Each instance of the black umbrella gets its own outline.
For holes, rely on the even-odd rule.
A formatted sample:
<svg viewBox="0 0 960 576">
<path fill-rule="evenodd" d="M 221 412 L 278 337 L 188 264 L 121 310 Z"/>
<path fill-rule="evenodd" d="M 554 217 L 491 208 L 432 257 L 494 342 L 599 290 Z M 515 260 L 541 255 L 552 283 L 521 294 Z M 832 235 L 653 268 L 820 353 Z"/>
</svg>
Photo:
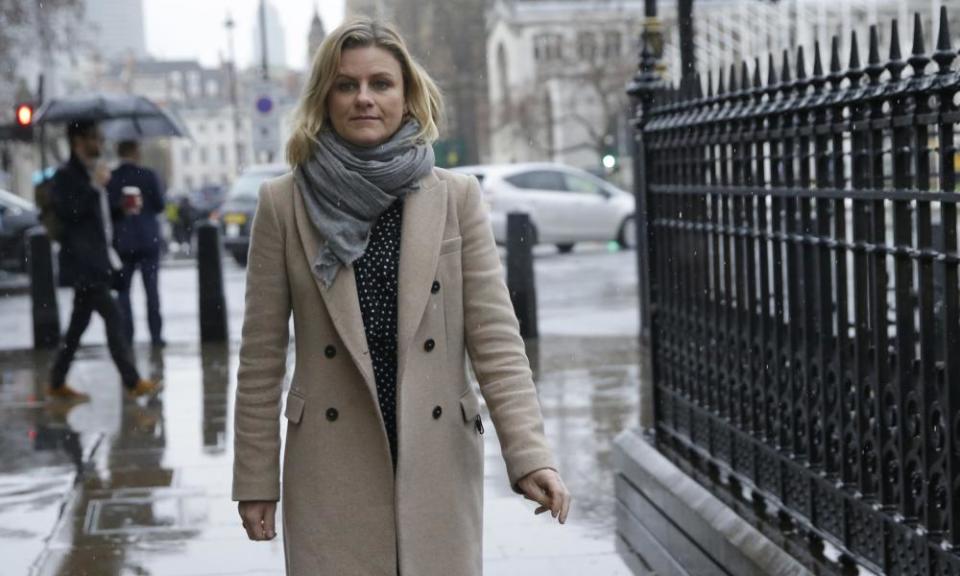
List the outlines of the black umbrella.
<svg viewBox="0 0 960 576">
<path fill-rule="evenodd" d="M 84 120 L 101 122 L 105 137 L 114 140 L 133 140 L 145 138 L 170 136 L 175 137 L 189 137 L 188 132 L 178 119 L 155 103 L 142 96 L 122 94 L 117 95 L 97 94 L 98 95 L 77 96 L 53 99 L 44 104 L 37 112 L 35 122 L 39 124 L 50 123 L 67 123 L 79 120 Z"/>
</svg>

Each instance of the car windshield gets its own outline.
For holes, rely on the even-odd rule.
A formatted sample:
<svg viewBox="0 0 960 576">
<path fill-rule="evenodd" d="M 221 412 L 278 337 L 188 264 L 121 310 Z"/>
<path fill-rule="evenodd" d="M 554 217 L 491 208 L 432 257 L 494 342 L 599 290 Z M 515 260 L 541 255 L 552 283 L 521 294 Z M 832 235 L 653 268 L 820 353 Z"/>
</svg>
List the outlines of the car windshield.
<svg viewBox="0 0 960 576">
<path fill-rule="evenodd" d="M 18 208 L 24 210 L 34 210 L 35 208 L 33 204 L 27 200 L 5 190 L 0 190 L 0 206 L 5 206 Z"/>
<path fill-rule="evenodd" d="M 271 171 L 259 170 L 246 173 L 240 176 L 234 183 L 229 196 L 232 199 L 247 199 L 256 200 L 258 196 L 259 190 L 263 182 L 269 179 L 283 175 L 283 171 Z"/>
</svg>

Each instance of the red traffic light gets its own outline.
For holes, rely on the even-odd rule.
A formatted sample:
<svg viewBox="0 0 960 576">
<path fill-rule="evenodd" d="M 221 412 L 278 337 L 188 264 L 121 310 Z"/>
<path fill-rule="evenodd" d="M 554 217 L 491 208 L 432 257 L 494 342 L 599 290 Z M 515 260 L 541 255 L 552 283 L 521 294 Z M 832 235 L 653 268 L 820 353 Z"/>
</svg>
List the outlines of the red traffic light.
<svg viewBox="0 0 960 576">
<path fill-rule="evenodd" d="M 34 112 L 33 106 L 26 104 L 19 104 L 16 109 L 16 121 L 18 125 L 24 127 L 29 126 L 32 124 Z"/>
</svg>

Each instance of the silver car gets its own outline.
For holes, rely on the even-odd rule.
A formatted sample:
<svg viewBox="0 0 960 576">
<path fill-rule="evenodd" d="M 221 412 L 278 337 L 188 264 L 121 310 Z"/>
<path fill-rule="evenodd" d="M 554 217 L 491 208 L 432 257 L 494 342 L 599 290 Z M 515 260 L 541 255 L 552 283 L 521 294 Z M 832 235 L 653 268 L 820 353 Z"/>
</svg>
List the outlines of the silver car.
<svg viewBox="0 0 960 576">
<path fill-rule="evenodd" d="M 616 241 L 623 248 L 634 248 L 636 243 L 635 204 L 634 196 L 582 170 L 554 163 L 525 163 L 521 164 L 481 165 L 458 167 L 453 170 L 476 176 L 480 182 L 488 205 L 495 238 L 499 244 L 506 244 L 506 218 L 509 212 L 529 213 L 535 232 L 535 243 L 556 245 L 561 253 L 570 252 L 577 242 L 596 241 Z"/>
</svg>

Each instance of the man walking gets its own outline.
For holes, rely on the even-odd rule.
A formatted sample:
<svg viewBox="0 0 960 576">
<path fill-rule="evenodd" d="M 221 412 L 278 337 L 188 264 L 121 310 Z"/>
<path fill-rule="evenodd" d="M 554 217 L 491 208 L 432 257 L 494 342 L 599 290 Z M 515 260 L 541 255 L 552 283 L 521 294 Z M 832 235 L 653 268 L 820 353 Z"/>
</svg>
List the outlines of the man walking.
<svg viewBox="0 0 960 576">
<path fill-rule="evenodd" d="M 109 179 L 109 172 L 99 162 L 104 137 L 96 123 L 87 121 L 75 121 L 68 126 L 67 134 L 71 152 L 70 160 L 55 173 L 51 190 L 53 207 L 61 227 L 61 281 L 74 287 L 74 304 L 68 329 L 51 370 L 51 381 L 47 396 L 78 402 L 89 400 L 89 396 L 72 388 L 65 383 L 68 370 L 93 312 L 100 314 L 105 323 L 109 350 L 122 378 L 122 382 L 130 397 L 153 395 L 161 388 L 157 383 L 141 379 L 133 362 L 131 350 L 123 336 L 119 309 L 110 291 L 114 276 L 121 268 L 121 263 L 112 247 L 112 219 L 105 185 Z"/>
<path fill-rule="evenodd" d="M 122 215 L 115 222 L 114 244 L 122 262 L 123 266 L 118 287 L 118 299 L 123 318 L 123 332 L 128 344 L 133 345 L 134 325 L 130 294 L 134 274 L 139 268 L 146 296 L 149 328 L 153 347 L 163 347 L 165 343 L 162 337 L 162 322 L 158 286 L 158 271 L 161 252 L 161 231 L 158 217 L 165 210 L 165 196 L 157 176 L 153 171 L 140 165 L 141 160 L 139 143 L 135 141 L 122 141 L 116 148 L 121 163 L 113 172 L 107 187 L 114 215 Z M 124 212 L 124 205 L 141 207 Z"/>
</svg>

